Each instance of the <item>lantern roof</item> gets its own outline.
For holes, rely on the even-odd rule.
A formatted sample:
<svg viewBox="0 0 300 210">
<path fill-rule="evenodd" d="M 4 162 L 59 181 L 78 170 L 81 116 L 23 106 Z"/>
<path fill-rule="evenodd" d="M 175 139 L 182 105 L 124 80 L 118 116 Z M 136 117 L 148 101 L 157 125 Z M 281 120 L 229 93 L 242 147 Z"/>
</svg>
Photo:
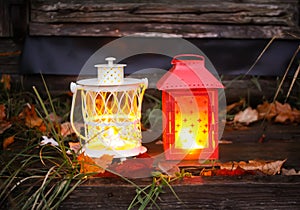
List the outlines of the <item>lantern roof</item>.
<svg viewBox="0 0 300 210">
<path fill-rule="evenodd" d="M 157 83 L 157 88 L 161 90 L 180 89 L 203 88 L 207 89 L 216 88 L 224 88 L 221 82 L 210 72 L 205 68 L 204 56 L 195 55 L 191 55 L 199 59 L 187 60 L 182 60 L 176 59 L 182 56 L 175 56 L 172 61 L 173 67 L 165 74 L 161 78 Z"/>
</svg>

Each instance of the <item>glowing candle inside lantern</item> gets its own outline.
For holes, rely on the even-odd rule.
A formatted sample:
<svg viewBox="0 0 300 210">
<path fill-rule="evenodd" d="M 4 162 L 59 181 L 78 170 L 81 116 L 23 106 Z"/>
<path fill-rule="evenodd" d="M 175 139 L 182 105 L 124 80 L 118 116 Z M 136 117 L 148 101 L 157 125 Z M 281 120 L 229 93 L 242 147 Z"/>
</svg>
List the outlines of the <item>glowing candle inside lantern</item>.
<svg viewBox="0 0 300 210">
<path fill-rule="evenodd" d="M 209 109 L 208 111 L 209 106 L 207 106 L 209 100 L 208 95 L 201 95 L 197 96 L 182 96 L 175 99 L 176 103 L 175 104 L 175 148 L 182 149 L 201 149 L 206 147 L 209 136 Z"/>
</svg>

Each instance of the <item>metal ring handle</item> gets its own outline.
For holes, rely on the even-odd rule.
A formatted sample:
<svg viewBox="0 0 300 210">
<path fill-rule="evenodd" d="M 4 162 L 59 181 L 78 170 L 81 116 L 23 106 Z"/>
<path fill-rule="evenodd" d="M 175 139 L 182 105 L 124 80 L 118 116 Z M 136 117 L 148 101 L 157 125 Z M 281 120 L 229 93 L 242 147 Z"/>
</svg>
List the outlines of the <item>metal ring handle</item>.
<svg viewBox="0 0 300 210">
<path fill-rule="evenodd" d="M 204 56 L 195 54 L 179 54 L 181 55 L 177 55 L 172 59 L 176 59 L 180 57 L 193 57 L 202 58 L 200 59 L 205 60 Z"/>
<path fill-rule="evenodd" d="M 70 116 L 70 120 L 71 126 L 77 136 L 87 141 L 88 140 L 85 136 L 81 135 L 81 134 L 76 128 L 74 124 L 74 113 L 76 98 L 78 90 L 81 86 L 78 85 L 72 82 L 70 85 L 70 88 L 73 93 L 72 101 L 71 105 Z"/>
</svg>

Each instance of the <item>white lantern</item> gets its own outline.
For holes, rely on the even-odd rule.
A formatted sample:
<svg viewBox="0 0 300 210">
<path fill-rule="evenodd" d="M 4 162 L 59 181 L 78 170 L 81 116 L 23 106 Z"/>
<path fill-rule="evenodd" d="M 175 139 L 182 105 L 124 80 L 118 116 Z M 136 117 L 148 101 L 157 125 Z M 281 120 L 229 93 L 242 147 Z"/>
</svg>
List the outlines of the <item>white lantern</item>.
<svg viewBox="0 0 300 210">
<path fill-rule="evenodd" d="M 106 59 L 109 64 L 97 64 L 98 74 L 97 78 L 86 79 L 80 80 L 75 83 L 71 83 L 71 89 L 73 96 L 70 116 L 70 120 L 73 128 L 76 133 L 81 139 L 82 146 L 86 154 L 92 157 L 99 157 L 105 154 L 113 155 L 116 158 L 121 158 L 133 156 L 146 152 L 146 148 L 141 145 L 141 109 L 144 92 L 147 87 L 148 83 L 147 79 L 124 78 L 124 70 L 125 64 L 113 64 L 114 58 L 110 57 Z M 80 103 L 84 125 L 83 134 L 77 130 L 74 121 L 74 114 L 76 98 L 80 98 Z"/>
</svg>

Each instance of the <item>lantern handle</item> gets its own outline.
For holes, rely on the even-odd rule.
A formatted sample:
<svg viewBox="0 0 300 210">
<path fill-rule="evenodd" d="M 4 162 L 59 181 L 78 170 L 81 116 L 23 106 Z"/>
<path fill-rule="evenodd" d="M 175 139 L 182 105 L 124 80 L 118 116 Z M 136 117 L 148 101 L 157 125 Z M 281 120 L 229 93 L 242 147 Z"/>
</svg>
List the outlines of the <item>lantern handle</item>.
<svg viewBox="0 0 300 210">
<path fill-rule="evenodd" d="M 195 57 L 200 58 L 204 61 L 205 60 L 204 56 L 195 54 L 182 54 L 174 56 L 173 61 L 180 57 Z"/>
<path fill-rule="evenodd" d="M 71 91 L 73 94 L 71 106 L 70 115 L 70 120 L 71 126 L 76 135 L 81 138 L 85 140 L 85 141 L 89 140 L 79 132 L 76 128 L 74 124 L 74 113 L 76 98 L 78 90 L 79 89 L 83 88 L 82 87 L 73 82 L 71 82 L 70 87 Z"/>
</svg>

